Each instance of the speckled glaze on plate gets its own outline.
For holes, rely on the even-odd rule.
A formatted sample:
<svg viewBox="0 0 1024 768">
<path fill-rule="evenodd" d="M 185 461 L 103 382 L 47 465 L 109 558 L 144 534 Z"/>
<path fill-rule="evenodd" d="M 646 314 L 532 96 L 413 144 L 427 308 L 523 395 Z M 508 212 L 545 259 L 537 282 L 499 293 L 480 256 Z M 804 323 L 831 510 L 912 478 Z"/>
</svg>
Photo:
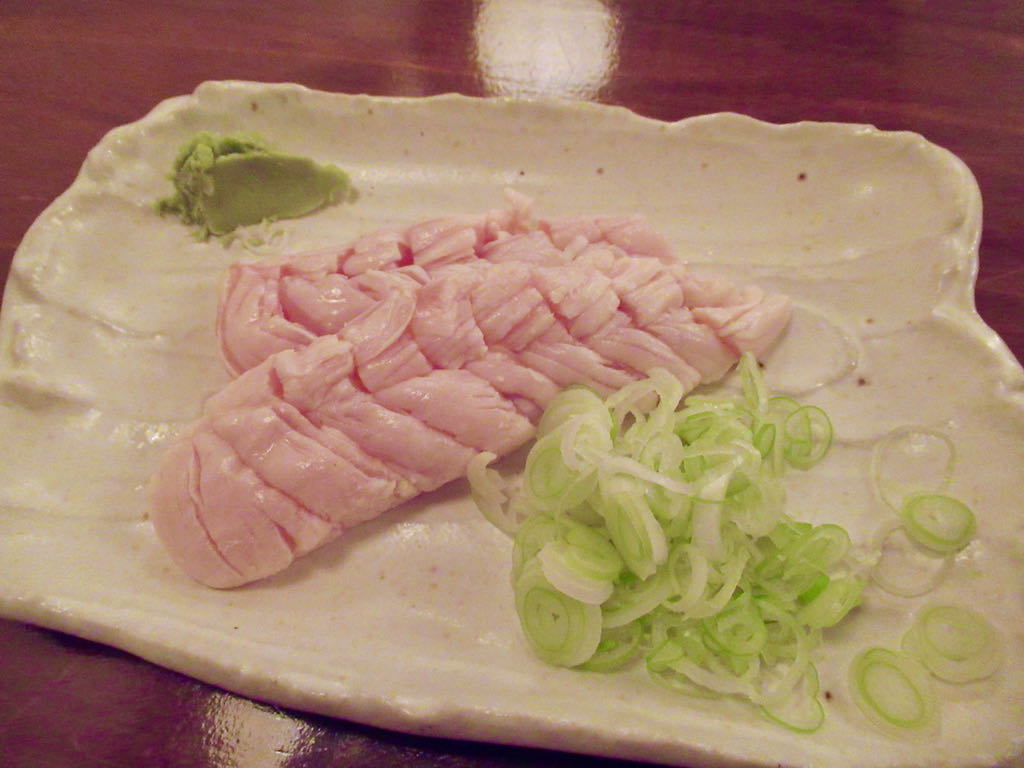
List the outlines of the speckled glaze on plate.
<svg viewBox="0 0 1024 768">
<path fill-rule="evenodd" d="M 142 120 L 114 130 L 91 152 L 74 184 L 32 226 L 15 256 L 0 319 L 0 425 L 7 447 L 0 468 L 0 614 L 98 640 L 250 697 L 414 733 L 529 745 L 669 763 L 703 765 L 984 766 L 1020 760 L 1024 728 L 1024 523 L 1018 491 L 1024 484 L 1024 372 L 972 308 L 982 207 L 975 180 L 961 161 L 913 133 L 882 133 L 868 126 L 808 123 L 771 125 L 729 113 L 666 124 L 597 105 L 465 98 L 386 99 L 315 92 L 298 86 L 221 81 L 161 104 Z M 144 488 L 161 450 L 227 379 L 217 354 L 213 322 L 223 269 L 237 259 L 341 243 L 380 225 L 500 206 L 507 185 L 532 196 L 543 215 L 641 212 L 668 237 L 681 258 L 791 294 L 798 306 L 794 324 L 766 362 L 769 384 L 829 410 L 838 442 L 822 466 L 789 482 L 791 511 L 806 520 L 841 522 L 865 545 L 894 517 L 867 480 L 872 448 L 889 430 L 910 424 L 943 433 L 957 448 L 950 491 L 970 502 L 978 516 L 979 534 L 928 598 L 966 603 L 985 613 L 1007 637 L 1008 657 L 1001 674 L 980 684 L 941 687 L 941 732 L 927 741 L 895 740 L 874 731 L 851 703 L 844 680 L 850 659 L 869 644 L 896 646 L 921 598 L 896 598 L 872 586 L 861 609 L 829 637 L 819 667 L 828 721 L 813 735 L 797 735 L 769 723 L 740 702 L 689 700 L 652 685 L 641 670 L 607 676 L 550 668 L 533 659 L 519 636 L 508 580 L 510 542 L 481 519 L 458 482 L 368 523 L 267 581 L 229 592 L 195 585 L 168 561 L 146 519 Z M 281 149 L 337 164 L 351 173 L 360 199 L 302 219 L 247 230 L 231 244 L 200 242 L 180 223 L 154 215 L 152 202 L 169 191 L 167 172 L 179 145 L 198 130 L 256 132 Z"/>
</svg>

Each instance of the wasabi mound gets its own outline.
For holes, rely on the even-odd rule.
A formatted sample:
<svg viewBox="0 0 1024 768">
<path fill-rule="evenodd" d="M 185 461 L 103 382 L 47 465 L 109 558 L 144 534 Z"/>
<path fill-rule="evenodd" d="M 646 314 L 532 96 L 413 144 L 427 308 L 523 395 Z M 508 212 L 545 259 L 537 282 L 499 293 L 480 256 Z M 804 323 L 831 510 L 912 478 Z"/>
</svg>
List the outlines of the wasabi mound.
<svg viewBox="0 0 1024 768">
<path fill-rule="evenodd" d="M 259 137 L 248 135 L 219 135 L 202 131 L 183 146 L 176 158 L 171 176 L 176 192 L 156 203 L 159 214 L 176 214 L 184 223 L 197 226 L 202 239 L 228 234 L 240 226 L 303 216 L 331 204 L 354 199 L 354 191 L 347 173 L 332 165 L 320 165 L 309 158 L 277 152 Z"/>
</svg>

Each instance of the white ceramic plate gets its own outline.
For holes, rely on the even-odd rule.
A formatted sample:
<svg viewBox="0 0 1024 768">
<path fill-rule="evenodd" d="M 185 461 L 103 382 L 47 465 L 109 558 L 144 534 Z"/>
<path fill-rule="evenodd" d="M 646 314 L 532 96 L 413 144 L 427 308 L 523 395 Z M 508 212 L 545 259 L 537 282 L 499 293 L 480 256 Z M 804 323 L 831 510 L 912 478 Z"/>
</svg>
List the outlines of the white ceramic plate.
<svg viewBox="0 0 1024 768">
<path fill-rule="evenodd" d="M 667 124 L 595 105 L 440 97 L 408 100 L 325 94 L 290 85 L 206 83 L 190 96 L 169 100 L 138 122 L 114 130 L 90 153 L 76 182 L 34 223 L 17 252 L 3 305 L 0 427 L 6 447 L 0 467 L 0 612 L 91 638 L 251 697 L 403 731 L 540 746 L 671 763 L 859 766 L 992 764 L 1020 754 L 1024 720 L 1024 515 L 1024 374 L 1005 346 L 976 316 L 972 300 L 981 216 L 977 185 L 961 161 L 912 133 L 883 133 L 866 126 L 803 123 L 777 127 L 727 113 Z M 169 564 L 146 518 L 143 489 L 164 445 L 226 380 L 215 347 L 212 321 L 223 268 L 248 253 L 239 243 L 197 242 L 183 225 L 153 215 L 152 201 L 170 191 L 166 175 L 178 147 L 197 130 L 258 132 L 278 147 L 348 168 L 361 194 L 359 201 L 271 228 L 267 253 L 341 243 L 381 224 L 500 206 L 503 186 L 531 194 L 540 215 L 642 212 L 667 235 L 680 257 L 790 293 L 799 307 L 795 323 L 768 362 L 769 383 L 828 409 L 839 439 L 826 463 L 789 485 L 794 515 L 817 522 L 834 519 L 864 543 L 894 514 L 873 496 L 865 471 L 873 444 L 893 427 L 915 423 L 947 433 L 958 449 L 951 490 L 974 506 L 979 522 L 979 539 L 959 555 L 934 598 L 968 603 L 985 612 L 1007 637 L 1010 654 L 1001 674 L 983 684 L 942 688 L 942 733 L 930 742 L 897 742 L 873 731 L 849 701 L 844 670 L 855 653 L 872 643 L 896 646 L 920 600 L 893 598 L 871 587 L 865 604 L 829 641 L 819 668 L 828 720 L 810 737 L 775 727 L 738 702 L 682 699 L 649 683 L 642 672 L 602 676 L 546 667 L 532 658 L 519 636 L 508 584 L 509 541 L 479 518 L 460 482 L 371 522 L 264 583 L 225 593 L 195 585 Z"/>
</svg>

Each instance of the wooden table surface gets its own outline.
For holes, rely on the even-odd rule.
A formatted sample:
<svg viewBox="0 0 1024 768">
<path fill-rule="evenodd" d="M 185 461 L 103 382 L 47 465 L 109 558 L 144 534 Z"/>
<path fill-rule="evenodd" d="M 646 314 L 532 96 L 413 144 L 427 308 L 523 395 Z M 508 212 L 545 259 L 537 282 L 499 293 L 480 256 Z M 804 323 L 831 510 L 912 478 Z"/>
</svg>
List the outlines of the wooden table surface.
<svg viewBox="0 0 1024 768">
<path fill-rule="evenodd" d="M 456 91 L 472 95 L 559 95 L 620 105 L 665 121 L 719 111 L 735 111 L 773 122 L 812 120 L 854 122 L 917 132 L 960 156 L 976 174 L 985 203 L 977 308 L 1019 359 L 1024 359 L 1024 4 L 1007 0 L 920 0 L 783 2 L 628 0 L 338 0 L 334 2 L 118 0 L 5 0 L 0 6 L 0 258 L 4 280 L 16 247 L 34 218 L 71 183 L 88 150 L 111 128 L 139 118 L 164 98 L 191 92 L 203 80 L 234 79 L 295 82 L 329 91 L 410 96 Z M 417 738 L 256 704 L 107 648 L 43 629 L 0 620 L 0 765 L 12 767 L 191 766 L 334 766 L 594 766 L 620 763 L 536 751 Z M 576 66 L 578 30 L 591 28 L 599 20 L 605 48 L 596 65 Z"/>
</svg>

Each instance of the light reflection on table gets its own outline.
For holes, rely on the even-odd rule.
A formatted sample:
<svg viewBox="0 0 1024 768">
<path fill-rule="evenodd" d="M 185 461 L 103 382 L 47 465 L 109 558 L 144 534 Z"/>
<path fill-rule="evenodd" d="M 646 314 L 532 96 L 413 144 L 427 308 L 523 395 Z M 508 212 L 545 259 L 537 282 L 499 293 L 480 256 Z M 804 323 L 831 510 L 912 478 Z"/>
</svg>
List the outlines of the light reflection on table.
<svg viewBox="0 0 1024 768">
<path fill-rule="evenodd" d="M 476 62 L 486 89 L 493 95 L 513 97 L 549 96 L 585 99 L 594 98 L 611 77 L 618 59 L 619 19 L 608 6 L 598 0 L 573 0 L 561 3 L 539 3 L 534 0 L 485 0 L 478 8 L 473 29 Z"/>
</svg>

